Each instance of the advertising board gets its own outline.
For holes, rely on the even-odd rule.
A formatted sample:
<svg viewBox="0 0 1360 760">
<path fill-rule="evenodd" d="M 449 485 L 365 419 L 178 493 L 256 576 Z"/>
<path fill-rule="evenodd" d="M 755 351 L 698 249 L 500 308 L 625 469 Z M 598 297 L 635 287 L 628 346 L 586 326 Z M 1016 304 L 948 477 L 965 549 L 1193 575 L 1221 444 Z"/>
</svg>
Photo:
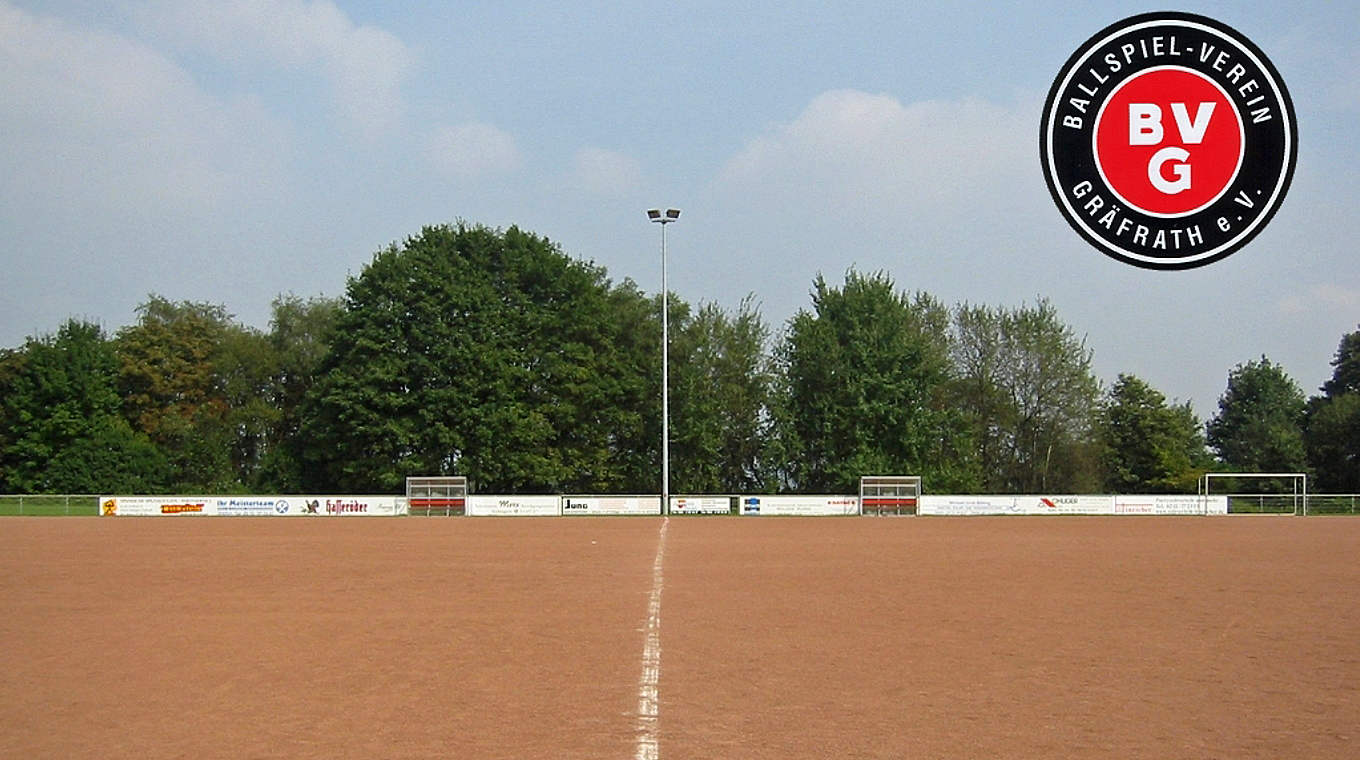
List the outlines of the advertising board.
<svg viewBox="0 0 1360 760">
<path fill-rule="evenodd" d="M 1035 515 L 1114 515 L 1114 497 L 1109 495 L 1061 495 L 1029 496 L 1015 496 L 1017 510 L 1022 514 Z"/>
<path fill-rule="evenodd" d="M 467 516 L 557 516 L 561 514 L 560 496 L 511 496 L 471 495 L 467 497 L 466 512 Z"/>
<path fill-rule="evenodd" d="M 740 496 L 740 514 L 745 515 L 814 516 L 845 515 L 854 515 L 859 513 L 859 504 L 858 497 L 854 495 L 811 495 L 807 496 Z"/>
<path fill-rule="evenodd" d="M 174 496 L 99 496 L 100 514 L 107 516 L 218 516 L 243 517 L 310 516 L 393 516 L 399 514 L 401 499 L 395 496 L 278 495 L 250 496 Z"/>
<path fill-rule="evenodd" d="M 588 496 L 574 495 L 561 497 L 561 512 L 562 516 L 577 515 L 660 515 L 660 496 Z"/>
<path fill-rule="evenodd" d="M 201 496 L 99 496 L 99 514 L 103 516 L 199 516 L 216 514 L 216 505 L 213 497 Z"/>
<path fill-rule="evenodd" d="M 928 494 L 920 496 L 918 513 L 922 515 L 949 516 L 971 516 L 1021 514 L 1013 496 L 966 495 L 940 495 Z"/>
<path fill-rule="evenodd" d="M 669 514 L 694 515 L 726 515 L 731 514 L 731 498 L 726 496 L 684 496 L 670 498 Z"/>
<path fill-rule="evenodd" d="M 1200 515 L 1205 514 L 1226 515 L 1228 507 L 1227 496 L 1165 495 L 1115 495 L 1115 514 L 1126 515 Z"/>
</svg>

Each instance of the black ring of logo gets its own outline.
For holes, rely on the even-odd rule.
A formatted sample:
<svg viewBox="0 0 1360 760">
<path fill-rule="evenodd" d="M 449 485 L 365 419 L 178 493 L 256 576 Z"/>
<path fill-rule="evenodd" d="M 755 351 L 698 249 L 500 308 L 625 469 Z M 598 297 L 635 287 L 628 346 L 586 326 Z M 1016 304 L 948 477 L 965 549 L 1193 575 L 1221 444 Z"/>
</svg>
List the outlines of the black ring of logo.
<svg viewBox="0 0 1360 760">
<path fill-rule="evenodd" d="M 1149 269 L 1186 269 L 1205 265 L 1234 253 L 1253 239 L 1274 216 L 1289 188 L 1297 159 L 1297 123 L 1292 101 L 1275 66 L 1251 41 L 1223 23 L 1192 13 L 1160 12 L 1134 16 L 1108 26 L 1087 40 L 1065 63 L 1047 95 L 1040 130 L 1040 154 L 1045 180 L 1056 205 L 1070 225 L 1095 248 L 1116 260 Z M 1224 90 L 1240 114 L 1244 135 L 1242 167 L 1224 192 L 1205 208 L 1181 215 L 1155 216 L 1124 204 L 1102 176 L 1096 163 L 1093 135 L 1097 113 L 1120 84 L 1145 70 L 1167 66 L 1189 69 L 1209 78 Z"/>
</svg>

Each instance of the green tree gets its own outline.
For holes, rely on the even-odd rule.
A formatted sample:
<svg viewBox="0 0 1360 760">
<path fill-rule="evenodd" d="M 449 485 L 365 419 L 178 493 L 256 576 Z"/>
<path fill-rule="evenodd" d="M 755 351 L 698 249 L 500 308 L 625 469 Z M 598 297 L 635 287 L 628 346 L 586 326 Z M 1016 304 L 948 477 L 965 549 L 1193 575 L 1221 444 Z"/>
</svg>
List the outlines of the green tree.
<svg viewBox="0 0 1360 760">
<path fill-rule="evenodd" d="M 567 257 L 552 242 L 513 227 L 503 231 L 462 224 L 425 228 L 419 236 L 379 252 L 359 276 L 352 279 L 318 380 L 307 395 L 302 426 L 309 453 L 302 477 L 313 488 L 398 492 L 406 475 L 463 474 L 481 491 L 555 492 L 642 489 L 654 481 L 649 472 L 630 471 L 639 461 L 619 453 L 640 439 L 650 382 L 636 371 L 646 363 L 632 355 L 634 320 L 648 309 L 633 286 L 612 287 L 599 267 Z"/>
<path fill-rule="evenodd" d="M 1240 364 L 1229 373 L 1226 390 L 1219 400 L 1219 413 L 1207 425 L 1207 441 L 1227 468 L 1250 472 L 1302 472 L 1306 464 L 1302 430 L 1305 401 L 1301 389 L 1281 366 L 1262 356 L 1261 360 Z"/>
<path fill-rule="evenodd" d="M 1322 387 L 1323 395 L 1309 399 L 1305 414 L 1305 444 L 1307 460 L 1315 475 L 1317 488 L 1337 492 L 1360 492 L 1360 330 L 1343 336 L 1332 363 L 1333 375 Z"/>
<path fill-rule="evenodd" d="M 1346 393 L 1360 393 L 1360 330 L 1343 335 L 1332 363 L 1333 375 L 1321 388 L 1328 397 L 1334 397 Z"/>
<path fill-rule="evenodd" d="M 223 305 L 195 302 L 173 302 L 153 294 L 138 310 L 138 323 L 120 330 L 114 344 L 120 362 L 119 381 L 125 413 L 135 429 L 147 435 L 164 453 L 173 467 L 172 486 L 175 490 L 238 492 L 252 490 L 260 485 L 257 473 L 265 451 L 268 431 L 278 415 L 272 403 L 270 382 L 275 362 L 266 339 L 256 331 L 237 324 Z"/>
<path fill-rule="evenodd" d="M 951 377 L 948 355 L 948 311 L 929 295 L 898 293 L 886 274 L 863 275 L 851 269 L 841 289 L 830 287 L 820 275 L 814 282 L 812 311 L 802 310 L 793 317 L 776 352 L 779 391 L 774 418 L 779 425 L 785 463 L 784 484 L 798 491 L 854 491 L 862 474 L 920 474 L 936 489 L 965 488 L 971 472 L 967 457 L 967 432 L 959 415 L 947 402 L 945 392 Z"/>
<path fill-rule="evenodd" d="M 765 351 L 769 331 L 749 297 L 732 316 L 715 304 L 706 304 L 692 317 L 681 315 L 671 341 L 672 491 L 693 493 L 735 493 L 760 488 L 764 482 L 762 455 L 770 381 Z"/>
<path fill-rule="evenodd" d="M 318 380 L 334 327 L 343 309 L 342 299 L 316 297 L 305 299 L 291 294 L 277 296 L 272 305 L 272 316 L 267 340 L 273 373 L 268 383 L 268 431 L 263 451 L 259 458 L 258 480 L 261 490 L 297 494 L 304 489 L 302 463 L 308 443 L 301 435 L 303 404 L 308 392 Z M 265 419 L 262 410 L 248 419 Z"/>
<path fill-rule="evenodd" d="M 70 319 L 52 336 L 28 340 L 22 350 L 9 353 L 0 364 L 0 485 L 8 492 L 52 493 L 147 492 L 163 485 L 166 474 L 164 459 L 146 438 L 133 432 L 121 415 L 121 403 L 116 389 L 117 361 L 110 344 L 99 325 Z"/>
<path fill-rule="evenodd" d="M 1115 493 L 1172 493 L 1192 491 L 1199 476 L 1211 463 L 1205 444 L 1203 428 L 1188 402 L 1168 405 L 1164 395 L 1136 376 L 1121 374 L 1107 395 L 1098 413 L 1097 430 L 1101 444 L 1105 489 Z"/>
<path fill-rule="evenodd" d="M 1093 425 L 1100 387 L 1091 370 L 1091 351 L 1059 317 L 1051 302 L 1040 300 L 1037 305 L 1011 309 L 964 305 L 955 309 L 953 354 L 958 377 L 952 397 L 968 418 L 987 492 L 1007 493 L 1055 491 L 1081 492 L 1099 488 L 1098 453 L 1094 442 Z"/>
</svg>

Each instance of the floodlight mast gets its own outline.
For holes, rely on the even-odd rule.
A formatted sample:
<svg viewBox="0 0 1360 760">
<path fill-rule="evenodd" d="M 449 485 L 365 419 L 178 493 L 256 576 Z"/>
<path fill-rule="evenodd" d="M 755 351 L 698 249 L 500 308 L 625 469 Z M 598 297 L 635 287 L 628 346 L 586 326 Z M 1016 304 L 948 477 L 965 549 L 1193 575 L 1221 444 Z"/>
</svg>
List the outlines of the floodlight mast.
<svg viewBox="0 0 1360 760">
<path fill-rule="evenodd" d="M 661 224 L 661 256 L 662 326 L 663 330 L 662 339 L 662 494 L 661 514 L 668 514 L 669 508 L 669 436 L 668 369 L 668 295 L 666 253 L 666 225 L 679 220 L 680 209 L 668 208 L 664 210 L 653 208 L 646 211 L 650 222 Z"/>
</svg>

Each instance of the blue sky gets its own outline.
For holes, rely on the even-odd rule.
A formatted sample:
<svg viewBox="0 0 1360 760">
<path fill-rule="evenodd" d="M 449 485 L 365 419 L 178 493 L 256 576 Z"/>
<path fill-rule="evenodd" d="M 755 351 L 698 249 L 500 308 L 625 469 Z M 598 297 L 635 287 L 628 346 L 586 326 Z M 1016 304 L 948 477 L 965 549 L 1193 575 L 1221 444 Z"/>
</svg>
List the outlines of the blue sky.
<svg viewBox="0 0 1360 760">
<path fill-rule="evenodd" d="M 1299 113 L 1300 152 L 1293 188 L 1275 219 L 1253 243 L 1224 261 L 1186 272 L 1149 272 L 1107 259 L 1071 232 L 1048 197 L 1038 161 L 1037 136 L 1043 97 L 1066 57 L 1093 33 L 1126 15 L 1164 8 L 1160 3 L 859 3 L 831 10 L 823 3 L 482 2 L 393 4 L 295 0 L 153 0 L 126 2 L 0 0 L 0 259 L 7 297 L 0 301 L 0 347 L 53 330 L 70 315 L 98 320 L 111 331 L 130 322 L 146 294 L 223 303 L 245 323 L 267 328 L 269 302 L 279 293 L 340 295 L 376 250 L 429 224 L 458 220 L 531 229 L 652 293 L 659 289 L 658 235 L 642 210 L 662 204 L 684 209 L 668 232 L 671 289 L 692 303 L 715 301 L 731 309 L 750 293 L 776 331 L 801 307 L 818 272 L 836 283 L 848 268 L 888 272 L 902 289 L 924 290 L 945 301 L 1014 306 L 1046 296 L 1091 348 L 1102 381 L 1130 371 L 1210 417 L 1232 366 L 1265 355 L 1283 364 L 1308 394 L 1327 378 L 1339 338 L 1360 325 L 1359 174 L 1354 165 L 1360 138 L 1360 3 L 1184 3 L 1176 8 L 1215 17 L 1250 37 L 1279 67 Z"/>
</svg>

